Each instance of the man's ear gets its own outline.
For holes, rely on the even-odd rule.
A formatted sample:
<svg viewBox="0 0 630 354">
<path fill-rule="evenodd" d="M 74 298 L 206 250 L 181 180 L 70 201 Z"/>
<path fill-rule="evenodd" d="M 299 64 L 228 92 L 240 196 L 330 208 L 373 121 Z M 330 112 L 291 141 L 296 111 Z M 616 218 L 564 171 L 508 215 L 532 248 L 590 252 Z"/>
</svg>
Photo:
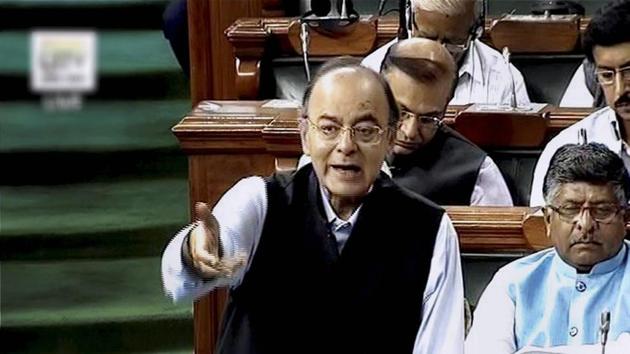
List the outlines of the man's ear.
<svg viewBox="0 0 630 354">
<path fill-rule="evenodd" d="M 551 210 L 547 207 L 543 207 L 542 210 L 543 214 L 543 218 L 545 225 L 547 238 L 551 238 Z"/>
<path fill-rule="evenodd" d="M 298 126 L 300 134 L 300 138 L 303 152 L 303 154 L 309 156 L 310 154 L 309 142 L 308 133 L 309 124 L 306 118 L 302 117 L 298 118 Z"/>
</svg>

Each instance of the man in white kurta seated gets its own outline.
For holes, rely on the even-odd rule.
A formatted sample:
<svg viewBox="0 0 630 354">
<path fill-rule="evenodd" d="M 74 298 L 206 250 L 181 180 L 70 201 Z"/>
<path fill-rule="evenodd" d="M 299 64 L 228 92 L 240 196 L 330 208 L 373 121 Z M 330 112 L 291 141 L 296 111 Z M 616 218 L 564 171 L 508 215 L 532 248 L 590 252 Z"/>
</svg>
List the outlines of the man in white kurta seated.
<svg viewBox="0 0 630 354">
<path fill-rule="evenodd" d="M 379 170 L 392 143 L 399 115 L 395 101 L 385 80 L 353 59 L 341 58 L 325 64 L 307 88 L 303 101 L 304 115 L 300 122 L 303 151 L 313 160 L 293 173 L 277 173 L 267 178 L 251 177 L 241 180 L 222 197 L 211 213 L 205 203 L 197 206 L 198 222 L 176 235 L 163 253 L 162 272 L 165 291 L 175 300 L 197 298 L 220 286 L 229 286 L 229 300 L 218 342 L 217 353 L 259 354 L 272 353 L 447 353 L 462 354 L 464 317 L 462 272 L 457 237 L 450 219 L 442 208 L 420 196 L 400 187 Z"/>
<path fill-rule="evenodd" d="M 560 148 L 553 157 L 545 181 L 544 192 L 546 205 L 543 209 L 547 235 L 555 246 L 507 264 L 496 273 L 482 295 L 474 314 L 472 327 L 466 339 L 466 354 L 482 353 L 511 354 L 528 346 L 552 350 L 557 346 L 593 345 L 600 343 L 601 313 L 610 312 L 607 336 L 612 342 L 618 340 L 623 333 L 630 333 L 630 277 L 629 242 L 624 240 L 626 223 L 630 218 L 627 199 L 630 195 L 630 178 L 621 159 L 603 144 L 592 143 L 584 145 L 569 144 Z"/>
<path fill-rule="evenodd" d="M 476 0 L 411 0 L 413 16 L 411 36 L 436 40 L 444 45 L 452 55 L 458 67 L 457 82 L 450 105 L 460 105 L 474 103 L 501 104 L 510 104 L 514 91 L 518 105 L 525 105 L 530 103 L 522 74 L 512 65 L 507 65 L 502 56 L 498 51 L 481 42 L 478 38 L 483 31 L 484 22 L 478 15 L 483 2 Z M 387 49 L 398 40 L 394 39 L 366 57 L 361 64 L 379 72 Z"/>
<path fill-rule="evenodd" d="M 608 106 L 593 113 L 587 117 L 562 131 L 546 145 L 537 163 L 532 184 L 530 206 L 539 206 L 544 204 L 542 193 L 543 182 L 551 157 L 560 146 L 570 143 L 589 142 L 598 142 L 604 144 L 622 158 L 626 167 L 630 169 L 630 89 L 630 22 L 630 1 L 624 0 L 617 0 L 601 8 L 592 18 L 583 36 L 583 48 L 588 59 L 595 63 L 597 78 L 604 94 Z"/>
</svg>

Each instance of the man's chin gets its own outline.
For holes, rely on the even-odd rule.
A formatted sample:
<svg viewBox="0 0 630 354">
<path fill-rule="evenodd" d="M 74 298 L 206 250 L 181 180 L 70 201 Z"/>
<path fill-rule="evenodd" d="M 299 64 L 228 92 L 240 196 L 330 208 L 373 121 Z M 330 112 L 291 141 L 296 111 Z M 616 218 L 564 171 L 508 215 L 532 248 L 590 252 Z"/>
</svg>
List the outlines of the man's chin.
<svg viewBox="0 0 630 354">
<path fill-rule="evenodd" d="M 407 155 L 411 154 L 418 149 L 414 146 L 405 146 L 397 144 L 394 144 L 393 149 L 392 147 L 392 152 L 397 155 Z"/>
</svg>

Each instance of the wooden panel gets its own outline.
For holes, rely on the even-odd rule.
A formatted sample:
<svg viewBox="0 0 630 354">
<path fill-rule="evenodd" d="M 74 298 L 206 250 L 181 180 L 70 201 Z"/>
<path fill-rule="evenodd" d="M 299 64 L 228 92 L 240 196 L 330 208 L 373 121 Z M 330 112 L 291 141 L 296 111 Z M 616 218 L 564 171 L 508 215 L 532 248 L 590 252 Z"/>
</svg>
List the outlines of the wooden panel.
<svg viewBox="0 0 630 354">
<path fill-rule="evenodd" d="M 193 106 L 205 99 L 225 99 L 236 98 L 235 81 L 235 58 L 232 54 L 232 48 L 224 34 L 225 29 L 233 23 L 239 17 L 248 16 L 252 17 L 261 16 L 262 10 L 261 0 L 188 0 L 189 32 L 191 93 Z"/>
<path fill-rule="evenodd" d="M 485 148 L 509 147 L 516 148 L 526 148 L 539 147 L 544 144 L 547 133 L 547 111 L 552 106 L 549 106 L 538 113 L 507 112 L 491 112 L 493 113 L 465 110 L 461 111 L 456 117 L 453 125 L 456 130 L 465 136 L 474 143 Z"/>
<path fill-rule="evenodd" d="M 492 44 L 495 48 L 499 48 L 508 47 L 512 53 L 546 53 L 569 52 L 574 51 L 578 46 L 578 41 L 580 37 L 579 20 L 581 19 L 576 15 L 553 15 L 549 16 L 513 15 L 508 15 L 494 21 L 490 29 L 490 36 Z"/>
<path fill-rule="evenodd" d="M 343 28 L 343 32 L 329 32 L 322 28 L 309 27 L 309 54 L 315 56 L 359 55 L 364 55 L 370 52 L 374 48 L 377 35 L 377 26 L 375 17 L 364 17 L 358 21 Z M 299 54 L 302 54 L 300 35 L 301 29 L 301 23 L 297 20 L 290 22 L 287 35 L 294 51 Z"/>
</svg>

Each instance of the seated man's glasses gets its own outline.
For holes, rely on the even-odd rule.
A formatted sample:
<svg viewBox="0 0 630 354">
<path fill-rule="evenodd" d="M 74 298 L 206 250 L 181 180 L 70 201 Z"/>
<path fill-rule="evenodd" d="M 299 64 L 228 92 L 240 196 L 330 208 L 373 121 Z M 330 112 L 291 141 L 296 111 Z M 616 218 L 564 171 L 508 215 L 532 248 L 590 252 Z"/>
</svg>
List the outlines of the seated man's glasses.
<svg viewBox="0 0 630 354">
<path fill-rule="evenodd" d="M 580 215 L 585 211 L 588 210 L 592 219 L 601 223 L 610 223 L 619 212 L 627 208 L 613 204 L 603 204 L 594 206 L 587 207 L 576 205 L 568 205 L 560 206 L 548 205 L 547 207 L 551 209 L 557 213 L 562 221 L 569 223 L 572 223 Z"/>
<path fill-rule="evenodd" d="M 311 127 L 315 128 L 321 139 L 328 142 L 335 143 L 339 141 L 345 131 L 349 132 L 351 138 L 355 143 L 365 145 L 375 145 L 380 143 L 386 130 L 372 123 L 366 122 L 359 123 L 352 127 L 346 127 L 328 120 L 322 121 L 316 123 L 305 117 Z"/>
<path fill-rule="evenodd" d="M 399 124 L 408 119 L 416 119 L 418 126 L 418 130 L 428 131 L 437 130 L 441 126 L 442 122 L 442 115 L 429 115 L 417 114 L 400 108 L 400 119 Z"/>
<path fill-rule="evenodd" d="M 465 42 L 461 44 L 458 44 L 446 42 L 442 43 L 445 48 L 452 54 L 460 54 L 468 50 L 470 46 L 471 41 L 472 43 L 473 36 L 474 35 L 470 34 Z"/>
<path fill-rule="evenodd" d="M 600 69 L 596 70 L 596 73 L 598 81 L 601 85 L 612 85 L 614 82 L 618 72 L 621 76 L 623 81 L 630 84 L 630 65 L 615 69 Z"/>
</svg>

